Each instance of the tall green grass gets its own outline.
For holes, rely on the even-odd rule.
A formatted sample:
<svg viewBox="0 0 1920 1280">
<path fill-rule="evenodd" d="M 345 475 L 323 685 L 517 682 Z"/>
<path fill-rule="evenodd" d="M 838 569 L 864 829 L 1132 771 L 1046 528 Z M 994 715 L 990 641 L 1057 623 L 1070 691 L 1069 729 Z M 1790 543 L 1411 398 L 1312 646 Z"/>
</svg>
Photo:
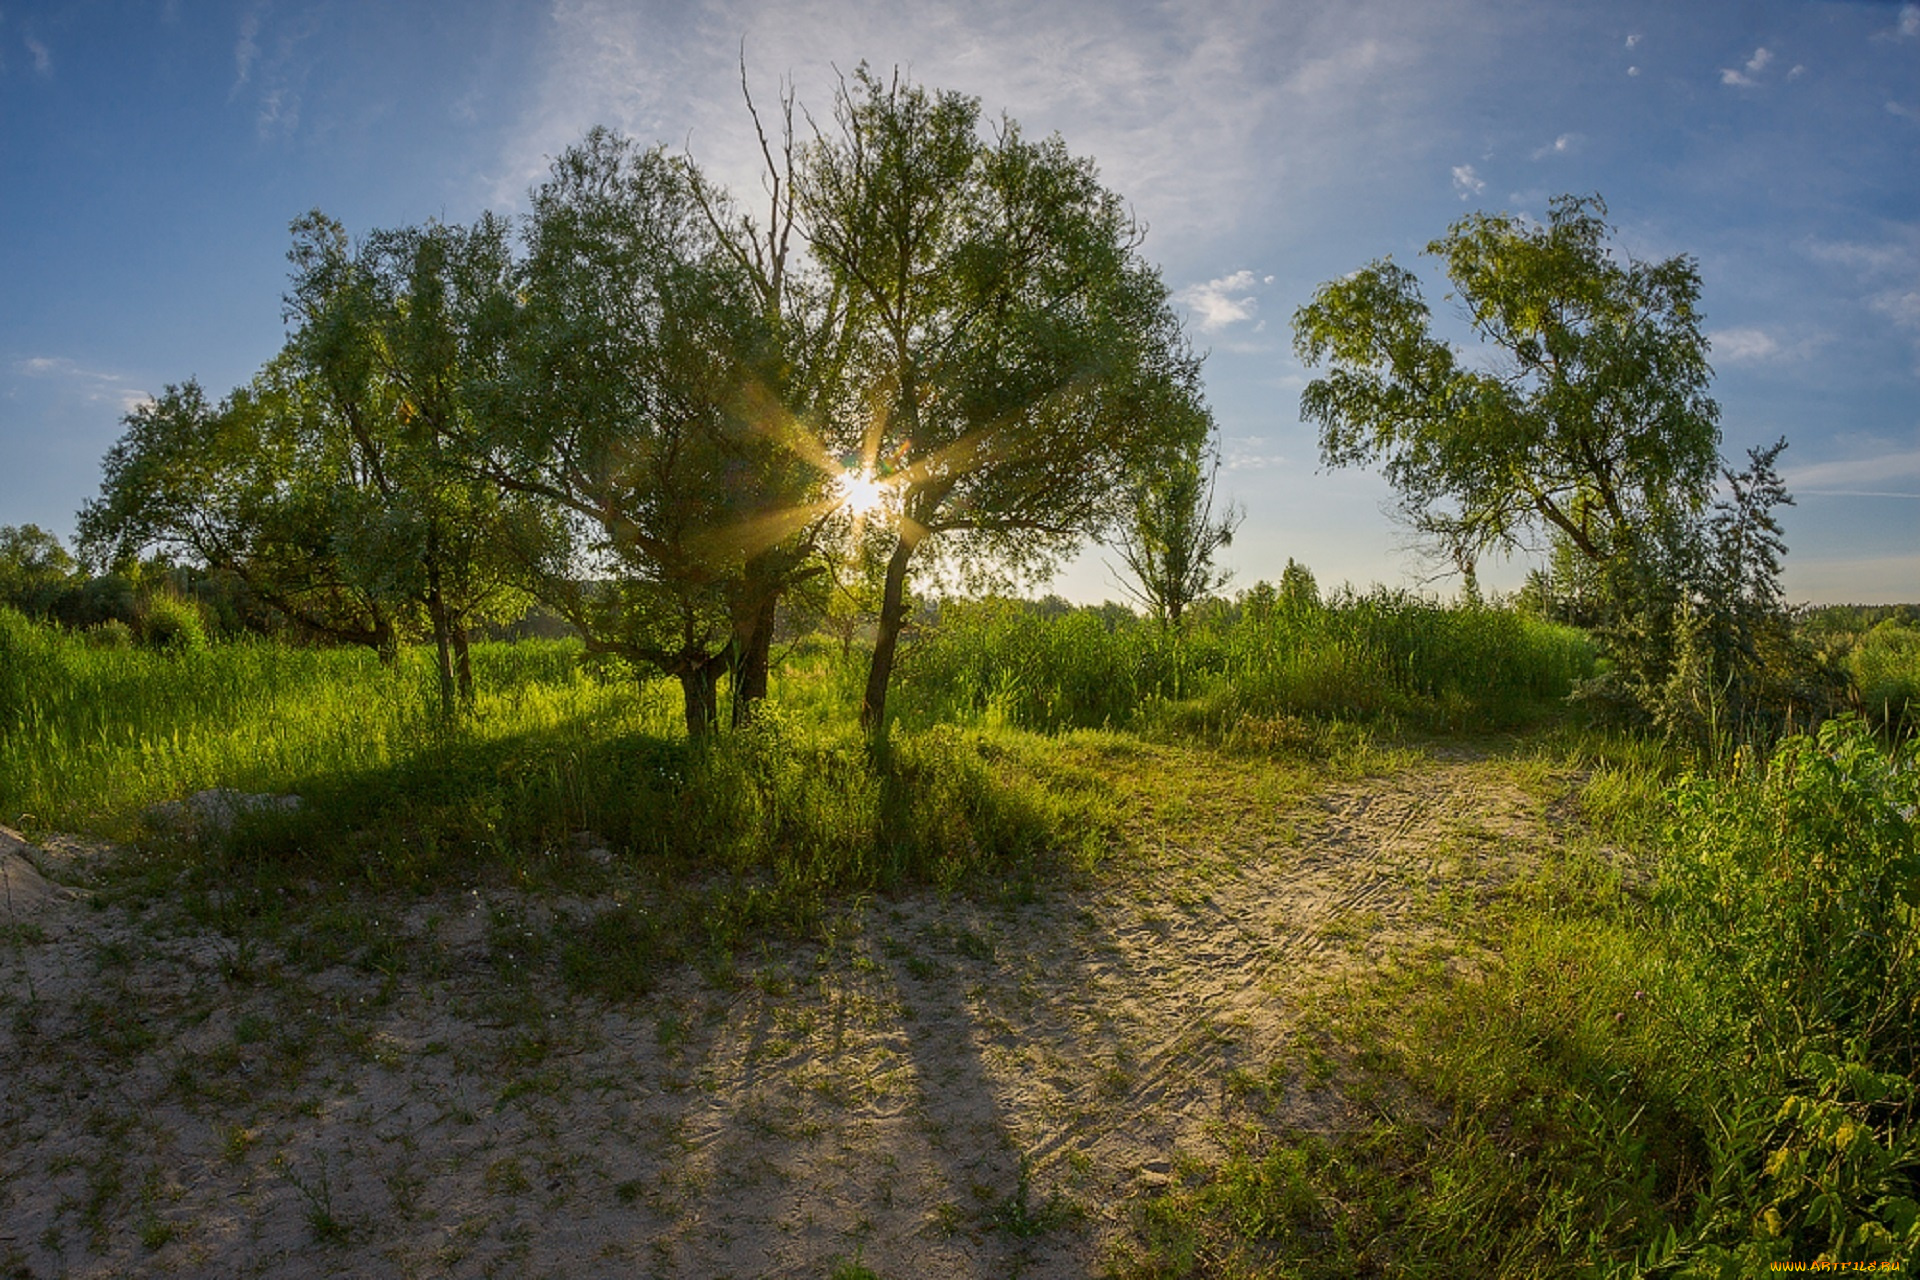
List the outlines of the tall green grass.
<svg viewBox="0 0 1920 1280">
<path fill-rule="evenodd" d="M 1378 590 L 1368 595 L 1344 594 L 1323 605 L 1279 605 L 1263 613 L 1215 608 L 1178 632 L 1085 609 L 1047 617 L 1014 601 L 952 602 L 915 640 L 899 671 L 898 715 L 909 722 L 986 719 L 1049 733 L 1069 728 L 1144 727 L 1170 718 L 1198 724 L 1287 715 L 1396 720 L 1420 728 L 1455 730 L 1513 726 L 1549 713 L 1595 665 L 1595 650 L 1583 632 L 1502 609 L 1446 606 L 1409 593 Z"/>
<path fill-rule="evenodd" d="M 441 737 L 431 665 L 422 651 L 406 651 L 389 667 L 365 650 L 296 648 L 257 639 L 167 652 L 90 644 L 82 637 L 30 623 L 11 610 L 0 610 L 0 820 L 124 833 L 143 808 L 214 786 L 266 793 L 293 790 L 307 780 L 392 767 Z M 475 646 L 474 661 L 482 697 L 466 733 L 482 738 L 506 736 L 533 725 L 662 732 L 674 711 L 664 692 L 595 680 L 580 664 L 577 644 L 551 643 Z"/>
<path fill-rule="evenodd" d="M 0 612 L 0 820 L 93 832 L 132 842 L 204 878 L 418 889 L 488 877 L 610 876 L 665 899 L 695 893 L 686 924 L 734 940 L 771 925 L 805 930 L 820 920 L 832 896 L 903 884 L 1015 883 L 1098 858 L 1117 826 L 1100 786 L 1055 762 L 1028 734 L 905 728 L 877 748 L 855 729 L 848 707 L 833 715 L 817 691 L 846 681 L 830 656 L 781 678 L 771 704 L 748 726 L 696 744 L 683 736 L 676 689 L 586 661 L 577 642 L 482 644 L 473 649 L 478 701 L 470 716 L 443 721 L 429 655 L 408 651 L 389 667 L 368 653 L 245 642 L 163 652 L 100 645 Z M 204 840 L 152 816 L 153 807 L 213 787 L 301 796 L 299 809 L 249 814 L 218 839 Z"/>
</svg>

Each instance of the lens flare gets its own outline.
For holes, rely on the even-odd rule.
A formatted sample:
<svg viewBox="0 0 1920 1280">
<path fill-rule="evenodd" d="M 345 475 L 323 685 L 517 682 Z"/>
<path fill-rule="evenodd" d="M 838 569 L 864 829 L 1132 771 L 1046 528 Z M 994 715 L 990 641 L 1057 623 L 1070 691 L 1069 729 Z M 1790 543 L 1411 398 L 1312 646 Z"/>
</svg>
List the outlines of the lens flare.
<svg viewBox="0 0 1920 1280">
<path fill-rule="evenodd" d="M 857 517 L 866 515 L 881 505 L 886 487 L 869 474 L 851 471 L 846 471 L 836 480 L 835 486 L 839 504 Z"/>
</svg>

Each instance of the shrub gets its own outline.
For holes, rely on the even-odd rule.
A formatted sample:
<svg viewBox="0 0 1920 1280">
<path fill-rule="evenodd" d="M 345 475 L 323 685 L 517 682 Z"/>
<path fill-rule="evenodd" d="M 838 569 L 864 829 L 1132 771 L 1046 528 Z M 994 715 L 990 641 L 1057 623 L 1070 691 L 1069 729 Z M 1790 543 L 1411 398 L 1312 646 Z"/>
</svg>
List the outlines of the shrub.
<svg viewBox="0 0 1920 1280">
<path fill-rule="evenodd" d="M 167 651 L 204 649 L 207 644 L 207 631 L 201 608 L 194 600 L 167 592 L 154 594 L 147 602 L 138 628 L 140 640 L 146 647 Z"/>
<path fill-rule="evenodd" d="M 1863 637 L 1847 658 L 1855 693 L 1863 710 L 1897 733 L 1910 732 L 1920 717 L 1920 630 L 1891 620 L 1878 624 Z"/>
<path fill-rule="evenodd" d="M 1697 1274 L 1747 1273 L 1774 1260 L 1856 1261 L 1907 1255 L 1920 1248 L 1920 1136 L 1915 1127 L 1920 1055 L 1912 1030 L 1920 1021 L 1920 853 L 1915 850 L 1915 813 L 1920 801 L 1920 755 L 1883 752 L 1861 720 L 1829 720 L 1815 736 L 1788 737 L 1764 767 L 1744 752 L 1731 780 L 1693 779 L 1679 786 L 1670 852 L 1657 898 L 1684 953 L 1692 955 L 1710 1042 L 1743 1049 L 1733 1061 L 1700 1064 L 1718 1083 L 1709 1132 L 1719 1135 L 1713 1191 L 1704 1198 L 1693 1261 Z"/>
</svg>

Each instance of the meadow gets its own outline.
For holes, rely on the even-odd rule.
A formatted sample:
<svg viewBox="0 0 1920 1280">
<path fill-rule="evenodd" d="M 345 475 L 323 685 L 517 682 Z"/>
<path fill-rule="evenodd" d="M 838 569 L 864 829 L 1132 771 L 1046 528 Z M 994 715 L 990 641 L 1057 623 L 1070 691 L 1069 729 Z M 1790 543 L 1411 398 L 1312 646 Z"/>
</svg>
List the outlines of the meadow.
<svg viewBox="0 0 1920 1280">
<path fill-rule="evenodd" d="M 969 1035 L 1074 1055 L 1040 1011 L 1072 1005 L 1099 1026 L 1128 1013 L 1049 985 L 1113 945 L 1131 949 L 1135 1003 L 1183 999 L 1137 975 L 1171 965 L 1191 983 L 1228 972 L 1221 1007 L 1155 1054 L 1115 1056 L 1063 1097 L 1119 1126 L 1165 1110 L 1164 1149 L 1127 1148 L 1118 1181 L 1102 1180 L 1101 1132 L 1027 1143 L 994 1174 L 960 1176 L 895 1230 L 872 1202 L 800 1270 L 843 1277 L 1012 1271 L 1127 1276 L 1748 1275 L 1782 1261 L 1911 1262 L 1920 1248 L 1920 1080 L 1916 752 L 1898 741 L 1904 635 L 1867 628 L 1852 652 L 1888 710 L 1711 757 L 1576 719 L 1566 697 L 1599 661 L 1586 634 L 1514 612 L 1382 592 L 1205 610 L 1179 635 L 1109 612 L 966 600 L 926 614 L 902 659 L 889 734 L 874 744 L 854 726 L 862 655 L 804 637 L 782 656 L 768 703 L 748 726 L 689 744 L 673 691 L 559 640 L 478 645 L 472 712 L 442 720 L 430 658 L 227 641 L 152 651 L 60 632 L 0 610 L 0 818 L 36 839 L 81 832 L 115 849 L 72 871 L 98 915 L 145 912 L 145 937 L 214 936 L 231 1000 L 303 999 L 335 969 L 365 975 L 375 1005 L 446 973 L 445 955 L 393 921 L 474 892 L 493 901 L 478 1000 L 515 1038 L 500 1106 L 546 1091 L 560 1112 L 588 1097 L 555 1085 L 556 1017 L 592 1024 L 598 1007 L 654 1018 L 662 1054 L 683 1052 L 747 998 L 801 1059 L 821 1036 L 812 985 L 886 977 Z M 170 1266 L 198 1229 L 102 1154 L 37 1171 L 18 1111 L 1 1124 L 0 1206 L 52 1173 L 78 1180 L 37 1243 L 7 1245 L 17 1266 L 96 1255 L 136 1269 Z M 90 1013 L 69 1032 L 121 1071 L 153 1052 L 112 1010 L 138 1020 L 132 956 L 162 944 L 94 942 Z M 241 1018 L 208 1066 L 182 1056 L 168 1085 L 239 1133 L 268 1127 L 270 1086 L 214 1087 L 275 1037 Z M 285 1192 L 315 1242 L 341 1250 L 385 1230 L 332 1204 L 284 1148 Z M 24 1073 L 62 1043 L 46 995 L 10 988 L 7 1055 Z M 209 788 L 301 797 L 300 807 L 243 813 L 228 831 L 194 826 L 177 802 Z M 671 1204 L 608 1173 L 607 1207 L 643 1205 L 674 1225 L 725 1186 L 682 1187 Z M 537 1192 L 515 1154 L 474 1165 L 479 1190 L 500 1199 Z M 20 973 L 43 973 L 60 939 L 13 921 L 7 943 Z M 135 1243 L 105 1226 L 118 1208 L 143 1227 Z M 923 1273 L 912 1258 L 960 1258 Z"/>
</svg>

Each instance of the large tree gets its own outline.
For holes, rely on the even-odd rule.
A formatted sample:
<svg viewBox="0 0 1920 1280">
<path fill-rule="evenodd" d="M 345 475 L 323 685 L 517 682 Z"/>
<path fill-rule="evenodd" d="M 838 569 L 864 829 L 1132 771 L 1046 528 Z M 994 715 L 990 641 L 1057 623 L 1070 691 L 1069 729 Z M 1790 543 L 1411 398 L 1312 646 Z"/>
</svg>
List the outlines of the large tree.
<svg viewBox="0 0 1920 1280">
<path fill-rule="evenodd" d="M 505 329 L 476 456 L 482 470 L 504 488 L 545 503 L 554 516 L 520 552 L 532 589 L 584 632 L 588 646 L 680 680 L 689 733 L 703 735 L 718 716 L 718 681 L 747 654 L 757 653 L 760 690 L 777 586 L 804 550 L 806 476 L 792 465 L 794 424 L 782 405 L 780 363 L 761 297 L 718 231 L 690 166 L 656 149 L 643 149 L 603 129 L 557 158 L 550 178 L 534 195 L 513 317 Z"/>
<path fill-rule="evenodd" d="M 1319 426 L 1322 457 L 1333 466 L 1380 462 L 1414 527 L 1435 538 L 1463 569 L 1488 549 L 1508 550 L 1554 534 L 1592 563 L 1617 571 L 1653 554 L 1664 530 L 1691 525 L 1710 497 L 1718 459 L 1718 405 L 1707 395 L 1711 374 L 1698 304 L 1702 285 L 1694 261 L 1684 255 L 1647 263 L 1610 247 L 1605 204 L 1596 196 L 1554 198 L 1544 226 L 1508 214 L 1471 214 L 1426 248 L 1441 260 L 1480 352 L 1466 353 L 1437 333 L 1415 275 L 1385 258 L 1321 287 L 1294 318 L 1296 352 L 1308 365 L 1328 367 L 1302 394 L 1301 415 Z"/>
<path fill-rule="evenodd" d="M 879 78 L 862 66 L 835 100 L 836 130 L 816 136 L 800 167 L 796 205 L 813 257 L 848 306 L 850 372 L 859 418 L 839 423 L 853 467 L 843 491 L 884 509 L 889 551 L 875 649 L 860 715 L 868 730 L 879 730 L 906 609 L 906 580 L 917 551 L 935 538 L 1004 563 L 1041 561 L 1118 518 L 1133 477 L 1184 454 L 1204 428 L 1197 371 L 1157 273 L 1138 253 L 1140 230 L 1088 161 L 1072 157 L 1057 137 L 1034 143 L 1010 120 L 984 132 L 977 99 Z"/>
</svg>

